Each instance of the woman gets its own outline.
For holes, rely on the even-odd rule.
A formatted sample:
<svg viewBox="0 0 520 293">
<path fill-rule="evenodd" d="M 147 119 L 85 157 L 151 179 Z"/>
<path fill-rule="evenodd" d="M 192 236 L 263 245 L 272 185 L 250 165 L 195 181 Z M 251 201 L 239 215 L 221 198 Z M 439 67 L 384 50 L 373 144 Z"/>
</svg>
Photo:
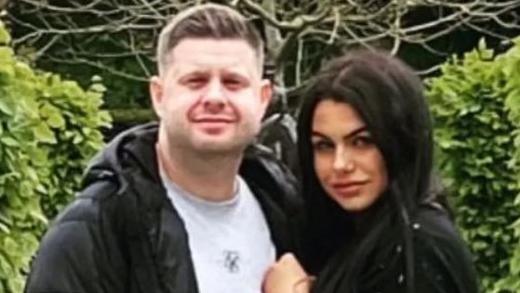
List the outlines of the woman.
<svg viewBox="0 0 520 293">
<path fill-rule="evenodd" d="M 478 291 L 476 275 L 469 252 L 456 230 L 443 203 L 436 195 L 432 181 L 432 164 L 433 148 L 430 115 L 419 78 L 402 62 L 386 54 L 360 51 L 334 60 L 319 73 L 307 89 L 298 122 L 298 144 L 304 196 L 306 200 L 308 220 L 304 245 L 303 263 L 309 274 L 318 276 L 310 287 L 310 279 L 292 255 L 286 255 L 268 271 L 264 285 L 265 293 L 316 292 L 323 293 L 434 292 L 474 293 Z"/>
</svg>

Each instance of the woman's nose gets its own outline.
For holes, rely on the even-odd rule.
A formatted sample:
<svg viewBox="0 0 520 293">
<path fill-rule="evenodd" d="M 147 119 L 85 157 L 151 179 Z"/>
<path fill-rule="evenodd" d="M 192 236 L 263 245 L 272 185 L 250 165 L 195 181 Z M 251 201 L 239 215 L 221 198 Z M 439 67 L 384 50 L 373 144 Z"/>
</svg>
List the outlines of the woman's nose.
<svg viewBox="0 0 520 293">
<path fill-rule="evenodd" d="M 342 147 L 338 147 L 336 150 L 333 165 L 333 169 L 338 172 L 351 172 L 354 168 L 355 167 L 353 159 L 351 155 L 346 148 Z"/>
</svg>

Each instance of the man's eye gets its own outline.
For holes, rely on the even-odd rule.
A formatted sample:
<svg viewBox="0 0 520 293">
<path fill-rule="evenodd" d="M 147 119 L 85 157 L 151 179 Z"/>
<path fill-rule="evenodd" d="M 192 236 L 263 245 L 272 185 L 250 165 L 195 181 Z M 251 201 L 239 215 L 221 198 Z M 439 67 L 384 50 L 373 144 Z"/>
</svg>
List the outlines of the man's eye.
<svg viewBox="0 0 520 293">
<path fill-rule="evenodd" d="M 236 79 L 225 79 L 223 82 L 226 88 L 231 89 L 238 89 L 242 87 L 243 85 L 243 84 L 240 80 Z"/>
<path fill-rule="evenodd" d="M 185 84 L 190 87 L 196 87 L 201 86 L 206 83 L 206 79 L 202 78 L 191 78 L 187 80 L 186 79 Z"/>
</svg>

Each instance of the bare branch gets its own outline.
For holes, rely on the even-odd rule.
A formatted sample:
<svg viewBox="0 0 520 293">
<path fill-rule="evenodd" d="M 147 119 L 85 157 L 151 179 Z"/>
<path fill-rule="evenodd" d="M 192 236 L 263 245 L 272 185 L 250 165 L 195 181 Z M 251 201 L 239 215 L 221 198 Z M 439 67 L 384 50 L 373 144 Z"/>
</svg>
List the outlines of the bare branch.
<svg viewBox="0 0 520 293">
<path fill-rule="evenodd" d="M 441 45 L 460 32 L 464 31 L 477 36 L 485 36 L 499 42 L 520 34 L 520 0 L 359 0 L 328 1 L 222 0 L 239 10 L 249 18 L 263 21 L 268 54 L 277 64 L 274 78 L 278 86 L 287 90 L 281 90 L 284 99 L 308 79 L 323 59 L 327 59 L 329 52 L 343 51 L 353 47 L 382 48 L 397 54 L 410 47 L 423 48 L 423 54 L 443 58 L 454 53 L 453 48 Z M 186 7 L 208 1 L 196 0 L 80 0 L 58 1 L 20 0 L 10 1 L 7 15 L 13 32 L 13 43 L 16 48 L 34 48 L 32 59 L 47 64 L 85 66 L 131 81 L 145 81 L 155 70 L 153 48 L 160 30 L 171 16 Z M 426 73 L 436 72 L 436 64 L 432 63 Z"/>
<path fill-rule="evenodd" d="M 329 13 L 330 9 L 324 10 L 319 13 L 315 15 L 301 15 L 289 22 L 285 21 L 278 21 L 274 15 L 270 14 L 259 5 L 250 0 L 241 0 L 240 3 L 242 3 L 250 10 L 259 15 L 262 19 L 266 21 L 270 24 L 282 30 L 293 31 L 302 31 L 305 27 L 321 22 Z"/>
</svg>

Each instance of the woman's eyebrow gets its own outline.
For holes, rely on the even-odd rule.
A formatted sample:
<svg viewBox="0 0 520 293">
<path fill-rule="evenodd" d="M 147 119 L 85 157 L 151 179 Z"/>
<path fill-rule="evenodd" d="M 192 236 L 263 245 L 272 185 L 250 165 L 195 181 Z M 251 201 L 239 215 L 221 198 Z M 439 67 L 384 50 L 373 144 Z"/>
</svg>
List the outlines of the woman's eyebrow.
<svg viewBox="0 0 520 293">
<path fill-rule="evenodd" d="M 327 136 L 323 134 L 318 131 L 313 130 L 311 133 L 311 136 L 317 136 L 323 138 L 327 138 Z"/>
<path fill-rule="evenodd" d="M 343 138 L 347 139 L 353 137 L 359 134 L 360 133 L 367 131 L 367 127 L 366 126 L 363 126 L 359 127 L 360 128 L 354 130 L 348 134 Z"/>
<path fill-rule="evenodd" d="M 347 139 L 357 135 L 362 132 L 367 131 L 367 127 L 363 125 L 344 136 L 345 139 Z M 316 136 L 324 138 L 328 138 L 328 136 L 316 130 L 312 130 L 311 135 L 312 136 Z"/>
</svg>

